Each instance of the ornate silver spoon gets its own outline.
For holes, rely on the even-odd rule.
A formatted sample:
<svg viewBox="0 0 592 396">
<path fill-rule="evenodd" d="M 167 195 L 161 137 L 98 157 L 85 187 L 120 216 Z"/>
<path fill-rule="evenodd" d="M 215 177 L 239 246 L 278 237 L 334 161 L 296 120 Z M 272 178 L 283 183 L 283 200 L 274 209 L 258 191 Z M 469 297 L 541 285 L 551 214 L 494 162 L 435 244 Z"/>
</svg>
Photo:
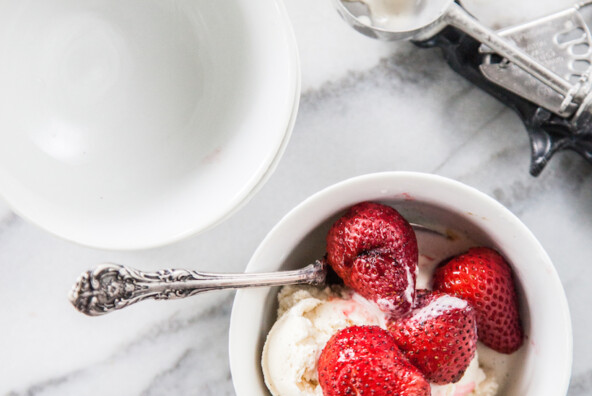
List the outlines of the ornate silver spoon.
<svg viewBox="0 0 592 396">
<path fill-rule="evenodd" d="M 248 273 L 232 274 L 210 273 L 181 269 L 166 269 L 153 272 L 145 272 L 117 264 L 103 264 L 92 270 L 83 273 L 77 280 L 69 294 L 69 300 L 77 310 L 90 316 L 99 316 L 128 306 L 146 299 L 164 300 L 184 298 L 203 292 L 214 290 L 254 287 L 264 287 L 279 286 L 291 284 L 303 284 L 320 285 L 324 283 L 327 273 L 327 265 L 322 259 L 299 270 L 264 273 Z M 446 238 L 450 238 L 439 232 L 418 224 L 411 224 L 415 231 L 429 232 Z"/>
<path fill-rule="evenodd" d="M 327 271 L 326 264 L 320 260 L 299 270 L 265 273 L 253 273 L 229 274 L 209 273 L 180 269 L 166 269 L 153 272 L 145 272 L 117 264 L 103 264 L 92 270 L 85 272 L 80 276 L 69 294 L 69 299 L 76 309 L 85 314 L 92 316 L 102 315 L 128 306 L 137 302 L 147 299 L 163 300 L 185 298 L 199 293 L 213 290 L 242 288 L 249 287 L 261 287 L 278 286 L 290 284 L 307 284 L 318 285 L 324 283 Z"/>
</svg>

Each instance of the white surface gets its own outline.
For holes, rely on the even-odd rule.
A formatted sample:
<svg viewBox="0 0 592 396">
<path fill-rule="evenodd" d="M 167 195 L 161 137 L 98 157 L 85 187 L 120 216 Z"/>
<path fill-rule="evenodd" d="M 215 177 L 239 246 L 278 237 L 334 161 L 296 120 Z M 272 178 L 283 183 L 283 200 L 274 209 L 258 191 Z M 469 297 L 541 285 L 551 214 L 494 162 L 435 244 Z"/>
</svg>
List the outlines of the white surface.
<svg viewBox="0 0 592 396">
<path fill-rule="evenodd" d="M 389 172 L 367 175 L 347 180 L 318 192 L 288 213 L 266 237 L 247 266 L 247 272 L 264 272 L 282 269 L 292 269 L 323 255 L 326 232 L 343 210 L 361 201 L 379 201 L 394 206 L 408 221 L 439 229 L 462 233 L 474 241 L 477 246 L 489 246 L 501 252 L 513 268 L 521 293 L 521 311 L 527 340 L 517 355 L 511 369 L 512 374 L 502 391 L 504 396 L 552 396 L 565 394 L 570 378 L 572 355 L 571 325 L 567 303 L 560 281 L 548 256 L 531 232 L 513 214 L 487 195 L 452 180 L 433 175 L 408 172 Z M 237 292 L 230 323 L 230 363 L 237 396 L 253 396 L 265 394 L 261 370 L 251 362 L 260 360 L 262 343 L 276 316 L 272 302 L 277 292 L 273 290 L 241 290 Z M 442 252 L 436 252 L 435 257 L 441 258 Z"/>
<path fill-rule="evenodd" d="M 45 396 L 162 395 L 234 395 L 228 365 L 227 333 L 232 293 L 206 294 L 184 301 L 142 303 L 106 317 L 88 318 L 74 312 L 65 298 L 78 274 L 103 261 L 118 262 L 149 270 L 165 267 L 181 267 L 214 271 L 242 271 L 257 246 L 280 218 L 310 195 L 331 184 L 353 176 L 376 171 L 409 170 L 428 172 L 450 177 L 475 187 L 502 202 L 532 230 L 553 261 L 568 296 L 574 332 L 574 365 L 569 396 L 589 396 L 592 392 L 591 290 L 592 268 L 589 264 L 592 253 L 592 167 L 574 153 L 560 153 L 538 179 L 528 176 L 529 144 L 521 122 L 512 112 L 450 71 L 438 51 L 420 50 L 406 43 L 386 43 L 374 41 L 352 31 L 339 19 L 328 0 L 285 0 L 296 35 L 301 59 L 303 95 L 293 135 L 277 170 L 256 196 L 230 219 L 203 234 L 166 247 L 129 254 L 84 248 L 54 237 L 10 213 L 4 204 L 0 204 L 0 305 L 0 353 L 4 358 L 0 371 L 0 394 Z M 572 0 L 473 0 L 481 6 L 480 19 L 501 26 L 572 4 Z"/>
<path fill-rule="evenodd" d="M 220 221 L 252 195 L 276 164 L 290 134 L 299 94 L 299 75 L 296 44 L 284 9 L 274 0 L 257 1 L 235 0 L 216 3 L 205 0 L 95 1 L 43 0 L 39 1 L 0 3 L 0 50 L 4 56 L 0 69 L 0 192 L 21 216 L 60 236 L 90 246 L 115 249 L 133 249 L 157 246 L 205 229 Z"/>
</svg>

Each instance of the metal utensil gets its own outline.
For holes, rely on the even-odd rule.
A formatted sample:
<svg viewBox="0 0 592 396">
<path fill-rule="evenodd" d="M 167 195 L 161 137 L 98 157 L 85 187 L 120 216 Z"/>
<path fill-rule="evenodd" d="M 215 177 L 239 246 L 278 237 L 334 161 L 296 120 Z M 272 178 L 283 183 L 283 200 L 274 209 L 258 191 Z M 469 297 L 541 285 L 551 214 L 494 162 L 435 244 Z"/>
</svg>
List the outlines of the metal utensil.
<svg viewBox="0 0 592 396">
<path fill-rule="evenodd" d="M 200 293 L 214 290 L 244 288 L 249 287 L 267 287 L 294 284 L 307 284 L 318 285 L 324 283 L 327 271 L 326 265 L 323 261 L 319 260 L 299 270 L 251 274 L 247 273 L 235 274 L 219 274 L 180 269 L 166 269 L 153 272 L 146 272 L 116 264 L 102 264 L 95 269 L 84 273 L 79 277 L 69 295 L 69 299 L 77 310 L 90 316 L 99 316 L 128 306 L 146 299 L 164 300 L 185 298 Z"/>
<path fill-rule="evenodd" d="M 375 26 L 369 13 L 370 9 L 358 0 L 333 0 L 339 13 L 355 29 L 371 37 L 389 40 L 409 39 L 421 48 L 436 47 L 441 48 L 450 67 L 455 71 L 514 110 L 523 122 L 529 135 L 531 146 L 530 174 L 538 176 L 555 153 L 562 150 L 575 151 L 592 164 L 592 35 L 589 27 L 592 22 L 592 0 L 588 0 L 554 14 L 496 32 L 483 26 L 457 3 L 450 0 L 416 0 L 413 10 L 425 13 L 426 5 L 432 5 L 433 12 L 427 17 L 418 18 L 400 27 L 389 24 L 387 28 Z"/>
<path fill-rule="evenodd" d="M 327 264 L 322 260 L 318 260 L 311 264 L 299 270 L 264 273 L 250 273 L 230 274 L 210 273 L 181 269 L 166 269 L 153 272 L 145 272 L 117 264 L 103 264 L 94 269 L 81 274 L 68 296 L 70 301 L 78 311 L 90 316 L 98 316 L 121 309 L 138 302 L 148 299 L 163 300 L 178 299 L 213 290 L 279 286 L 293 284 L 302 284 L 321 285 L 325 283 L 327 272 Z M 421 225 L 412 224 L 415 231 L 421 231 L 430 233 L 450 239 L 449 236 Z"/>
<path fill-rule="evenodd" d="M 368 6 L 360 6 L 359 2 L 355 7 L 351 1 L 334 0 L 338 11 L 347 22 L 358 31 L 371 37 L 389 40 L 407 40 L 422 41 L 432 37 L 448 26 L 453 26 L 494 50 L 525 71 L 542 81 L 552 89 L 565 96 L 569 93 L 573 86 L 567 81 L 542 64 L 537 61 L 510 41 L 500 36 L 474 18 L 463 8 L 452 0 L 437 0 L 437 6 L 430 5 L 430 15 L 420 18 L 412 19 L 408 22 L 399 26 L 395 25 L 387 28 L 368 24 L 372 20 Z M 422 9 L 418 6 L 416 10 L 425 9 L 425 5 Z"/>
<path fill-rule="evenodd" d="M 578 107 L 571 96 L 579 92 L 579 96 L 585 98 L 590 91 L 592 65 L 592 40 L 586 20 L 592 16 L 592 0 L 544 17 L 497 31 L 497 35 L 516 44 L 525 52 L 530 53 L 536 61 L 570 82 L 571 88 L 566 97 L 553 91 L 543 82 L 526 73 L 514 64 L 501 59 L 493 50 L 483 44 L 478 51 L 484 55 L 480 69 L 489 80 L 506 89 L 541 106 L 562 117 L 569 117 L 578 111 Z M 585 106 L 580 106 L 579 111 L 584 110 Z"/>
</svg>

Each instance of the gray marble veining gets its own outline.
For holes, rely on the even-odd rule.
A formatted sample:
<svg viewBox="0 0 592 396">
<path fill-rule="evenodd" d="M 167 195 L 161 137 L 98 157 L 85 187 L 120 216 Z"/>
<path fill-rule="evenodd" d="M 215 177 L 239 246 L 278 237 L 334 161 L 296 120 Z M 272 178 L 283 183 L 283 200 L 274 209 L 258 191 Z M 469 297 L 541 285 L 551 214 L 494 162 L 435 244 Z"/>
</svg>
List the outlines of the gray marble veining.
<svg viewBox="0 0 592 396">
<path fill-rule="evenodd" d="M 289 146 L 272 178 L 242 210 L 215 229 L 170 246 L 139 252 L 112 252 L 85 248 L 54 238 L 0 206 L 0 262 L 3 266 L 0 288 L 3 315 L 0 321 L 0 394 L 13 396 L 46 395 L 234 395 L 228 363 L 227 334 L 233 293 L 224 291 L 174 302 L 146 302 L 102 318 L 88 318 L 73 311 L 65 297 L 78 273 L 104 261 L 120 262 L 149 271 L 165 267 L 193 268 L 205 271 L 241 271 L 264 236 L 283 215 L 309 195 L 333 183 L 364 173 L 392 170 L 410 170 L 434 173 L 460 180 L 487 193 L 503 203 L 531 229 L 551 256 L 566 290 L 574 329 L 573 379 L 568 396 L 592 395 L 592 339 L 588 331 L 592 326 L 589 309 L 592 304 L 592 292 L 587 284 L 592 277 L 592 244 L 592 168 L 574 153 L 559 154 L 538 179 L 528 175 L 529 151 L 528 138 L 519 119 L 510 110 L 452 73 L 436 50 L 419 50 L 408 43 L 376 43 L 347 29 L 324 2 L 286 0 L 301 49 L 304 91 L 296 124 Z M 317 46 L 331 44 L 331 56 L 316 56 Z M 552 1 L 529 1 L 533 7 L 557 5 Z M 13 296 L 23 289 L 34 290 L 20 301 Z M 319 18 L 304 17 L 316 6 Z M 339 49 L 356 47 L 357 56 Z"/>
</svg>

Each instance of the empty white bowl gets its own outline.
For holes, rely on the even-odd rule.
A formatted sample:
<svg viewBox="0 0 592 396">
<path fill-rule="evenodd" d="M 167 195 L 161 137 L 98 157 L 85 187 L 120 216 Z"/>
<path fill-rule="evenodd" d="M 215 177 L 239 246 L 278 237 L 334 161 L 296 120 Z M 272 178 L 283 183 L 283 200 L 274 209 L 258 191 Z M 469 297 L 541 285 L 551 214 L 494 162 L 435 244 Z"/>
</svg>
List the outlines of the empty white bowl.
<svg viewBox="0 0 592 396">
<path fill-rule="evenodd" d="M 391 205 L 401 212 L 409 221 L 440 230 L 468 235 L 477 244 L 491 247 L 501 251 L 513 268 L 518 282 L 521 311 L 526 337 L 524 345 L 517 353 L 513 370 L 505 388 L 500 389 L 499 396 L 557 396 L 566 394 L 570 378 L 572 357 L 572 337 L 570 317 L 566 297 L 555 269 L 545 251 L 530 231 L 509 211 L 489 196 L 456 181 L 433 175 L 405 172 L 375 174 L 354 178 L 332 186 L 312 196 L 290 212 L 277 224 L 260 245 L 248 265 L 247 272 L 260 272 L 300 268 L 325 254 L 325 236 L 332 223 L 349 207 L 363 201 L 377 201 Z M 261 366 L 261 354 L 266 336 L 276 319 L 277 297 L 278 288 L 270 289 L 245 289 L 237 292 L 232 312 L 230 328 L 230 363 L 235 390 L 238 396 L 257 396 L 269 394 L 264 384 Z"/>
<path fill-rule="evenodd" d="M 146 248 L 164 244 L 205 229 L 221 221 L 246 201 L 269 176 L 288 141 L 298 105 L 300 82 L 296 43 L 283 4 L 278 0 L 125 0 L 37 0 L 0 2 L 0 134 L 0 194 L 17 213 L 60 237 L 90 246 L 114 249 Z"/>
</svg>

